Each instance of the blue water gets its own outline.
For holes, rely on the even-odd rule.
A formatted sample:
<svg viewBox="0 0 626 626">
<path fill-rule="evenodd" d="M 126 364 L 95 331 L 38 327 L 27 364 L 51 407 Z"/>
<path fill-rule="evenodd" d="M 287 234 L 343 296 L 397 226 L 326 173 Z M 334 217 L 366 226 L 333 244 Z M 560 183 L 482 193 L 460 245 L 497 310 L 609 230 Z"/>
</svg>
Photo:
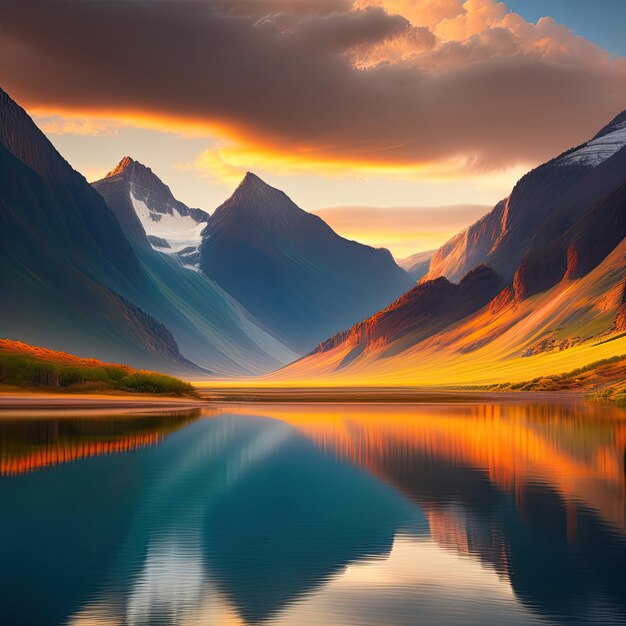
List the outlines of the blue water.
<svg viewBox="0 0 626 626">
<path fill-rule="evenodd" d="M 454 404 L 430 405 L 242 406 L 174 414 L 82 416 L 78 414 L 0 418 L 0 589 L 1 623 L 8 626 L 57 624 L 376 625 L 626 624 L 626 564 L 625 483 L 626 415 L 616 409 L 582 404 Z"/>
</svg>

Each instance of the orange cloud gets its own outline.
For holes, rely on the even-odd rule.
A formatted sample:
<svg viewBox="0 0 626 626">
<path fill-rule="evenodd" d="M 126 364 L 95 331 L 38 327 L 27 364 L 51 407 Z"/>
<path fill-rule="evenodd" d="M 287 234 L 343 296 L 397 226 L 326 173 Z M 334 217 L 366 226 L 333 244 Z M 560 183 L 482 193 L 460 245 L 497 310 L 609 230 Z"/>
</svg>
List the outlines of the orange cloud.
<svg viewBox="0 0 626 626">
<path fill-rule="evenodd" d="M 626 59 L 616 59 L 547 17 L 532 25 L 494 0 L 330 0 L 298 3 L 276 0 L 217 0 L 207 3 L 185 3 L 163 0 L 153 5 L 126 0 L 113 3 L 72 0 L 54 4 L 44 0 L 5 0 L 0 6 L 0 73 L 9 92 L 30 107 L 49 115 L 96 116 L 138 126 L 221 139 L 222 146 L 202 154 L 192 167 L 231 180 L 257 163 L 285 172 L 353 170 L 359 173 L 395 172 L 402 176 L 440 178 L 509 168 L 524 163 L 536 163 L 586 139 L 626 103 Z M 58 121 L 50 124 L 49 132 L 106 132 L 106 128 L 84 122 Z"/>
<path fill-rule="evenodd" d="M 570 65 L 616 67 L 621 66 L 607 52 L 581 37 L 577 37 L 566 27 L 558 24 L 550 17 L 543 17 L 535 24 L 527 22 L 518 14 L 510 12 L 505 3 L 491 0 L 432 0 L 424 4 L 410 0 L 398 2 L 394 0 L 358 0 L 356 6 L 381 6 L 391 13 L 399 13 L 410 20 L 412 27 L 405 32 L 370 46 L 367 66 L 391 62 L 395 59 L 410 60 L 416 64 L 433 72 L 445 71 L 483 61 L 500 55 L 506 57 L 521 55 L 546 61 L 559 61 Z M 358 64 L 364 66 L 363 57 L 368 57 L 368 50 L 362 47 L 355 52 Z M 432 39 L 427 39 L 423 31 L 430 32 Z"/>
<path fill-rule="evenodd" d="M 355 9 L 363 9 L 374 6 L 383 8 L 389 13 L 394 13 L 399 14 L 407 18 L 412 24 L 420 26 L 425 26 L 433 31 L 442 20 L 453 18 L 463 13 L 463 0 L 355 0 L 354 5 Z"/>
<path fill-rule="evenodd" d="M 268 145 L 264 146 L 246 140 L 235 139 L 205 150 L 199 154 L 194 162 L 178 164 L 175 168 L 181 171 L 195 171 L 210 178 L 226 183 L 237 183 L 248 170 L 271 171 L 279 175 L 313 174 L 339 178 L 347 175 L 364 177 L 373 176 L 392 176 L 396 179 L 429 181 L 433 182 L 453 179 L 474 178 L 470 170 L 463 174 L 463 168 L 471 167 L 470 163 L 455 159 L 430 163 L 415 163 L 408 159 L 400 159 L 386 162 L 383 155 L 378 160 L 374 153 L 364 158 L 355 158 L 348 154 L 331 155 L 324 151 L 323 147 L 313 146 L 287 153 L 279 146 Z"/>
<path fill-rule="evenodd" d="M 44 115 L 36 116 L 36 122 L 41 130 L 48 135 L 65 135 L 67 134 L 85 136 L 95 136 L 102 135 L 111 136 L 117 134 L 120 125 L 113 120 L 109 119 L 96 118 L 92 116 L 82 117 L 77 117 L 55 114 L 53 115 Z"/>
<path fill-rule="evenodd" d="M 475 165 L 471 158 L 461 155 L 437 161 L 416 163 L 409 158 L 385 159 L 385 153 L 378 155 L 374 152 L 363 157 L 354 157 L 348 153 L 333 154 L 321 146 L 311 146 L 288 153 L 278 145 L 264 144 L 245 138 L 229 137 L 220 141 L 216 145 L 201 152 L 193 162 L 176 164 L 175 168 L 180 171 L 194 171 L 207 178 L 230 185 L 238 183 L 247 171 L 270 172 L 276 175 L 312 175 L 330 178 L 358 177 L 363 180 L 379 177 L 391 178 L 400 181 L 417 181 L 435 183 L 470 180 L 483 189 L 498 191 L 507 189 L 527 171 L 528 164 L 482 172 L 477 181 Z"/>
</svg>

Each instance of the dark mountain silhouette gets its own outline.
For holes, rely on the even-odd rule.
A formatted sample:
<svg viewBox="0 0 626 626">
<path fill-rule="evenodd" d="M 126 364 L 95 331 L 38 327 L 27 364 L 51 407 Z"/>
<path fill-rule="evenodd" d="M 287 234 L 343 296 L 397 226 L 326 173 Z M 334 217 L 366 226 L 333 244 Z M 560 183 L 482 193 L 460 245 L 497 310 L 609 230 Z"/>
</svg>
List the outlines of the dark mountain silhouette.
<svg viewBox="0 0 626 626">
<path fill-rule="evenodd" d="M 203 235 L 200 265 L 203 272 L 215 281 L 258 318 L 280 333 L 296 351 L 309 349 L 324 337 L 364 318 L 392 301 L 412 285 L 410 277 L 396 265 L 390 253 L 384 249 L 375 249 L 340 237 L 321 219 L 300 209 L 283 192 L 269 186 L 254 174 L 248 173 L 231 197 L 215 211 Z"/>
<path fill-rule="evenodd" d="M 123 360 L 138 366 L 160 366 L 166 369 L 188 369 L 189 364 L 181 356 L 176 342 L 169 329 L 127 297 L 143 285 L 145 277 L 138 259 L 115 218 L 102 199 L 90 186 L 57 152 L 24 111 L 5 92 L 0 91 L 0 271 L 2 285 L 0 316 L 4 336 L 89 356 L 94 355 L 107 360 Z"/>
<path fill-rule="evenodd" d="M 185 354 L 199 365 L 223 374 L 260 373 L 280 366 L 295 356 L 275 336 L 218 286 L 199 271 L 199 248 L 202 233 L 211 217 L 201 209 L 191 209 L 174 198 L 169 188 L 147 167 L 129 157 L 125 157 L 104 179 L 93 184 L 122 225 L 150 281 L 135 297 L 147 311 L 155 311 L 176 336 Z"/>
<path fill-rule="evenodd" d="M 496 205 L 490 213 L 442 246 L 435 254 L 427 278 L 431 279 L 443 275 L 453 281 L 459 280 L 465 273 L 482 263 L 488 264 L 506 280 L 510 279 L 529 249 L 550 241 L 559 236 L 596 203 L 623 181 L 626 158 L 626 111 L 619 115 L 588 142 L 570 150 L 529 172 L 516 184 L 510 196 Z"/>
</svg>

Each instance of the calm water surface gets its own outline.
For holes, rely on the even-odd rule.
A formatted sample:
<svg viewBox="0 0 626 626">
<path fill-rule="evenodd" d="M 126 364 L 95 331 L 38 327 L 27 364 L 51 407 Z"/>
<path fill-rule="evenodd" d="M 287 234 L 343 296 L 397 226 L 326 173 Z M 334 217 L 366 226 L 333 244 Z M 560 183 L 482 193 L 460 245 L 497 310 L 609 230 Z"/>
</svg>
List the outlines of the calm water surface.
<svg viewBox="0 0 626 626">
<path fill-rule="evenodd" d="M 626 624 L 626 554 L 625 491 L 626 414 L 618 409 L 579 403 L 456 403 L 427 405 L 248 405 L 145 416 L 132 415 L 0 417 L 0 623 L 8 626 L 200 624 L 226 626 L 244 624 L 350 626 L 591 624 Z"/>
</svg>

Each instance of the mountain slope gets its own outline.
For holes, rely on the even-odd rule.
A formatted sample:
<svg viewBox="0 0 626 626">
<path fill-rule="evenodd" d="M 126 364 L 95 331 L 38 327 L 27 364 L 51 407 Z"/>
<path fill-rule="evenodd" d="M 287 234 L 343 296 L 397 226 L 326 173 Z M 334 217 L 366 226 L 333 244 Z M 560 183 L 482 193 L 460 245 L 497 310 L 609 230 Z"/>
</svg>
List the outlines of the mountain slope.
<svg viewBox="0 0 626 626">
<path fill-rule="evenodd" d="M 97 355 L 105 360 L 123 360 L 141 367 L 157 366 L 166 370 L 189 370 L 192 365 L 182 357 L 173 336 L 165 326 L 130 300 L 126 295 L 137 290 L 145 279 L 140 263 L 115 218 L 99 195 L 62 158 L 23 110 L 0 89 L 0 276 L 2 296 L 0 300 L 0 319 L 5 336 L 81 354 Z"/>
<path fill-rule="evenodd" d="M 403 386 L 478 385 L 508 382 L 514 383 L 565 372 L 603 359 L 626 354 L 626 327 L 619 327 L 619 313 L 624 301 L 626 278 L 626 241 L 623 241 L 602 263 L 583 278 L 563 281 L 548 291 L 519 302 L 509 298 L 498 297 L 477 312 L 414 344 L 396 351 L 393 344 L 380 344 L 365 351 L 345 366 L 346 357 L 356 348 L 354 343 L 346 341 L 326 350 L 314 353 L 273 374 L 267 384 L 287 381 L 291 384 L 308 385 L 364 385 Z"/>
<path fill-rule="evenodd" d="M 309 350 L 322 339 L 366 317 L 395 299 L 413 285 L 410 277 L 397 266 L 387 250 L 373 248 L 343 239 L 319 218 L 300 209 L 282 192 L 269 186 L 249 172 L 231 197 L 215 211 L 204 233 L 200 253 L 200 266 L 203 272 L 239 301 L 256 317 L 280 334 L 296 352 Z"/>
<path fill-rule="evenodd" d="M 501 287 L 501 281 L 495 272 L 486 266 L 480 266 L 471 272 L 458 284 L 451 283 L 442 277 L 416 286 L 385 309 L 368 319 L 320 344 L 313 353 L 322 353 L 345 343 L 354 346 L 341 363 L 340 368 L 368 350 L 379 351 L 381 357 L 389 357 L 445 328 L 452 323 L 467 316 L 495 296 Z"/>
<path fill-rule="evenodd" d="M 476 272 L 485 273 L 484 264 L 473 270 L 454 288 L 445 278 L 426 280 L 392 306 L 348 331 L 322 343 L 314 353 L 279 372 L 276 377 L 301 381 L 325 379 L 350 384 L 377 382 L 387 384 L 451 384 L 515 382 L 565 371 L 626 352 L 626 188 L 626 148 L 621 147 L 623 114 L 595 137 L 608 139 L 594 145 L 594 140 L 551 161 L 537 178 L 532 172 L 520 186 L 530 185 L 535 199 L 541 196 L 537 180 L 554 181 L 555 167 L 568 169 L 560 184 L 560 200 L 543 199 L 543 209 L 552 202 L 552 213 L 531 228 L 527 222 L 517 235 L 511 230 L 510 240 L 501 235 L 486 256 L 499 270 L 490 286 L 497 292 L 477 288 L 461 289 Z M 499 222 L 525 224 L 526 215 L 507 222 L 514 193 L 476 226 L 454 239 L 463 253 L 455 261 L 473 259 L 494 231 L 485 226 Z M 498 259 L 514 240 L 527 242 L 516 254 L 521 261 L 512 273 Z M 592 168 L 574 175 L 571 166 Z M 565 187 L 564 180 L 570 179 L 571 187 Z M 464 264 L 456 263 L 455 272 Z"/>
<path fill-rule="evenodd" d="M 591 205 L 599 201 L 622 181 L 626 158 L 626 111 L 621 113 L 588 142 L 570 150 L 533 170 L 520 179 L 508 198 L 498 203 L 490 213 L 442 246 L 435 254 L 425 280 L 443 276 L 454 282 L 479 264 L 486 263 L 506 279 L 510 279 L 536 238 L 539 227 L 543 225 L 544 244 L 558 237 L 589 209 Z"/>
<path fill-rule="evenodd" d="M 276 368 L 297 356 L 217 285 L 198 271 L 200 235 L 211 218 L 208 214 L 198 209 L 191 209 L 174 198 L 169 188 L 148 168 L 126 156 L 105 178 L 93 184 L 123 226 L 148 279 L 147 285 L 133 297 L 148 311 L 158 311 L 159 316 L 175 335 L 182 349 L 193 361 L 222 375 L 258 373 Z"/>
<path fill-rule="evenodd" d="M 435 251 L 433 250 L 429 250 L 416 253 L 403 259 L 397 261 L 398 265 L 408 273 L 414 281 L 418 281 L 425 275 L 428 273 L 433 255 Z"/>
<path fill-rule="evenodd" d="M 584 276 L 606 258 L 610 253 L 626 236 L 626 182 L 617 187 L 592 207 L 592 209 L 576 222 L 559 237 L 550 241 L 543 231 L 538 232 L 537 241 L 543 244 L 536 243 L 526 256 L 516 272 L 513 283 L 516 300 L 523 299 L 550 288 L 564 278 L 576 278 Z"/>
</svg>

